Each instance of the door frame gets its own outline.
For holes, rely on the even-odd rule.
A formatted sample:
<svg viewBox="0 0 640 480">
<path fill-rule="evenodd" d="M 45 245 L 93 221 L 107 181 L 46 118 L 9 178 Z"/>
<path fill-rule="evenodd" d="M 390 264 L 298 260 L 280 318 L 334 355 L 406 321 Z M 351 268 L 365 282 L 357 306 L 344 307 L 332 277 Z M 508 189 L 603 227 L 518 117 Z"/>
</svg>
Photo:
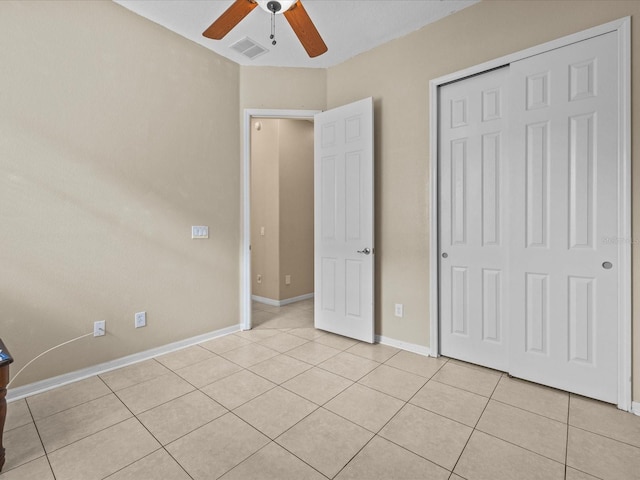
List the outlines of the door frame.
<svg viewBox="0 0 640 480">
<path fill-rule="evenodd" d="M 251 292 L 252 288 L 251 255 L 250 245 L 251 241 L 251 128 L 252 118 L 295 119 L 313 119 L 315 114 L 320 113 L 321 110 L 260 109 L 244 109 L 243 116 L 243 152 L 241 174 L 241 263 L 240 286 L 240 330 L 248 330 L 252 328 L 251 317 L 252 305 Z"/>
<path fill-rule="evenodd" d="M 520 51 L 431 80 L 429 85 L 430 189 L 429 223 L 430 229 L 429 247 L 430 349 L 432 356 L 440 356 L 439 277 L 438 206 L 438 154 L 439 148 L 438 139 L 439 87 L 451 82 L 482 73 L 539 54 L 611 32 L 617 32 L 619 93 L 618 97 L 619 119 L 618 152 L 618 228 L 617 237 L 619 269 L 618 324 L 618 408 L 628 411 L 632 409 L 632 311 L 631 306 L 632 296 L 631 273 L 632 269 L 631 188 L 631 16 L 620 19 Z"/>
</svg>

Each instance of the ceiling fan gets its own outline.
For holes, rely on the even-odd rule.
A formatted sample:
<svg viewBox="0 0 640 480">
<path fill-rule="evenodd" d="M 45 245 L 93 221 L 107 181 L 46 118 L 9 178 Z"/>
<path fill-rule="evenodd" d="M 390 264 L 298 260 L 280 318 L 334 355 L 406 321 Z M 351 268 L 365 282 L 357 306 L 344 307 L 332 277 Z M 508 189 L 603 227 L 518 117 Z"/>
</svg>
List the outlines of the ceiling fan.
<svg viewBox="0 0 640 480">
<path fill-rule="evenodd" d="M 257 6 L 272 14 L 272 29 L 271 36 L 272 42 L 275 46 L 275 14 L 283 14 L 308 54 L 312 58 L 325 53 L 328 49 L 302 4 L 301 0 L 283 0 L 279 1 L 255 0 L 235 0 L 233 4 L 204 32 L 203 36 L 213 39 L 220 40 Z"/>
</svg>

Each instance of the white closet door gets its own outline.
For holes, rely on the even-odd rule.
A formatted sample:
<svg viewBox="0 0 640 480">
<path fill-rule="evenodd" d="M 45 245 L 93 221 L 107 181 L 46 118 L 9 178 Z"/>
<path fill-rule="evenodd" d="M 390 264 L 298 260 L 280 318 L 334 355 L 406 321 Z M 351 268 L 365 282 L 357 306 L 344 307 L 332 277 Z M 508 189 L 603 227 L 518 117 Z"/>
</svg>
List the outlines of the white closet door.
<svg viewBox="0 0 640 480">
<path fill-rule="evenodd" d="M 512 375 L 613 403 L 617 401 L 618 249 L 613 240 L 617 235 L 618 155 L 617 146 L 618 125 L 616 33 L 610 33 L 513 63 L 510 68 L 510 127 L 509 182 L 511 187 L 509 228 L 510 234 L 510 371 Z"/>
<path fill-rule="evenodd" d="M 506 267 L 505 203 L 504 199 L 505 143 L 507 81 L 510 70 L 506 67 L 444 86 L 440 89 L 439 140 L 439 202 L 440 288 L 441 354 L 507 371 L 507 314 L 506 309 L 508 281 Z"/>
</svg>

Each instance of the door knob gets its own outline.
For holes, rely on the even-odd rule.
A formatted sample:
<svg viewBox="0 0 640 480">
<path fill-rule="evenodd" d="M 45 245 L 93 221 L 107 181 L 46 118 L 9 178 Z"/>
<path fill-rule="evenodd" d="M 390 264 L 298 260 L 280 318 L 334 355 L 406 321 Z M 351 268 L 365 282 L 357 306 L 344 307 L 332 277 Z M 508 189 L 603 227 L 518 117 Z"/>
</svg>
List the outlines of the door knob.
<svg viewBox="0 0 640 480">
<path fill-rule="evenodd" d="M 362 250 L 357 251 L 357 253 L 366 254 L 364 255 L 369 255 L 371 251 L 369 248 L 365 248 Z"/>
<path fill-rule="evenodd" d="M 449 255 L 445 252 L 443 253 L 442 254 L 442 258 L 447 258 L 448 256 Z"/>
<path fill-rule="evenodd" d="M 611 262 L 605 261 L 604 263 L 603 261 L 602 267 L 605 269 L 611 269 L 613 265 L 612 264 Z"/>
</svg>

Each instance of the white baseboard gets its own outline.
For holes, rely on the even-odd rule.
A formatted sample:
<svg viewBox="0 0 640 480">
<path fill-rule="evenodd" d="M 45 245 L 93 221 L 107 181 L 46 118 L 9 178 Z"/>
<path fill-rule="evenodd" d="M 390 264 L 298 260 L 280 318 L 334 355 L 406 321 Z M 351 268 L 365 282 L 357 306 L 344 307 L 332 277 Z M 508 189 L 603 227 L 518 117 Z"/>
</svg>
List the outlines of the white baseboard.
<svg viewBox="0 0 640 480">
<path fill-rule="evenodd" d="M 236 332 L 241 329 L 239 324 L 186 339 L 103 363 L 51 378 L 14 388 L 9 389 L 6 398 L 8 402 L 17 400 L 93 376 L 169 353 L 209 340 Z"/>
<path fill-rule="evenodd" d="M 418 354 L 426 356 L 431 356 L 431 351 L 429 347 L 427 347 L 397 340 L 382 336 L 376 335 L 375 337 L 375 341 L 382 344 L 391 346 Z"/>
<path fill-rule="evenodd" d="M 280 307 L 283 306 L 301 301 L 310 299 L 314 298 L 314 293 L 307 294 L 282 300 L 276 300 L 265 297 L 258 296 L 256 295 L 252 295 L 252 300 L 261 303 L 272 306 Z"/>
<path fill-rule="evenodd" d="M 632 402 L 632 405 L 631 412 L 635 414 L 636 415 L 640 416 L 640 402 Z"/>
</svg>

